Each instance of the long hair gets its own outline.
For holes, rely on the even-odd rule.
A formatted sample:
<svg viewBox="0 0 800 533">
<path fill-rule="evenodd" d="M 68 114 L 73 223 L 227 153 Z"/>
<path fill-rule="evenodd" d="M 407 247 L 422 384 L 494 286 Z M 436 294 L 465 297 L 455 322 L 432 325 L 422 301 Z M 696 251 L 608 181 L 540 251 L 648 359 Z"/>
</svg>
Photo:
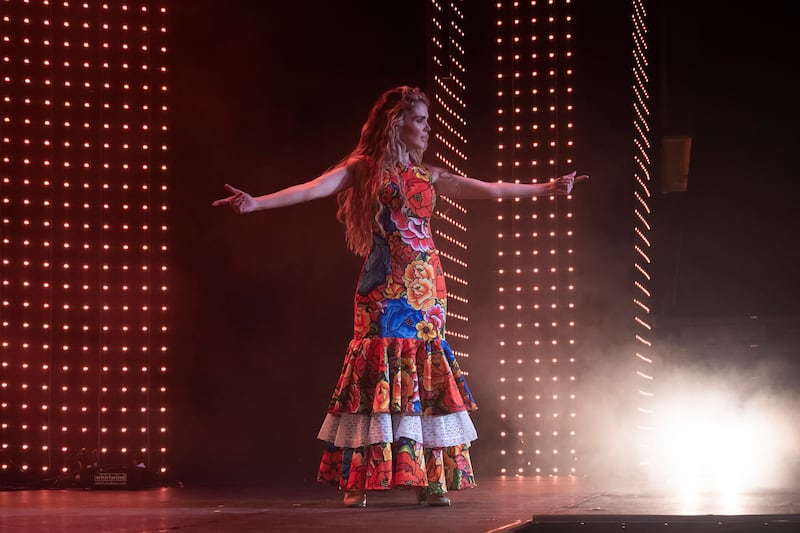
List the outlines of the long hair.
<svg viewBox="0 0 800 533">
<path fill-rule="evenodd" d="M 372 242 L 372 232 L 383 232 L 378 220 L 380 204 L 378 192 L 386 173 L 395 173 L 400 160 L 400 150 L 405 147 L 399 138 L 398 128 L 404 124 L 405 113 L 410 111 L 418 102 L 430 106 L 429 98 L 418 88 L 400 86 L 383 93 L 373 106 L 366 121 L 362 127 L 359 143 L 344 160 L 349 161 L 356 159 L 359 163 L 351 166 L 353 182 L 352 186 L 337 194 L 338 207 L 337 219 L 345 225 L 345 236 L 348 248 L 358 255 L 366 256 L 369 252 Z M 408 152 L 414 165 L 422 163 L 423 150 L 413 150 Z"/>
</svg>

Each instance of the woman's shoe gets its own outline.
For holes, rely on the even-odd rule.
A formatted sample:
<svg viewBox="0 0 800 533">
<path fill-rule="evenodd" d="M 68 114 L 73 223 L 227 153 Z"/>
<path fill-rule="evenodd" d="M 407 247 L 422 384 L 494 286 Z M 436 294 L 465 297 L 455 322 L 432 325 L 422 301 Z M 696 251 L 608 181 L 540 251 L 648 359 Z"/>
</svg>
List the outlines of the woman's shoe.
<svg viewBox="0 0 800 533">
<path fill-rule="evenodd" d="M 366 491 L 345 491 L 344 502 L 344 507 L 358 508 L 362 508 L 366 507 Z"/>
<path fill-rule="evenodd" d="M 448 497 L 444 494 L 438 494 L 432 493 L 434 494 L 427 494 L 426 501 L 429 506 L 450 506 L 450 501 Z"/>
</svg>

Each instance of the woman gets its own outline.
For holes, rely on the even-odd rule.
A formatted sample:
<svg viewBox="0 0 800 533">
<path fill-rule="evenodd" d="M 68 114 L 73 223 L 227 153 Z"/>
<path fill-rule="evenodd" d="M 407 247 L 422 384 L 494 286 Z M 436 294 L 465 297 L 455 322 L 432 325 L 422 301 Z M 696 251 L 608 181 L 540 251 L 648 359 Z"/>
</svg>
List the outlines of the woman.
<svg viewBox="0 0 800 533">
<path fill-rule="evenodd" d="M 417 488 L 417 501 L 436 506 L 449 506 L 448 490 L 475 487 L 469 452 L 470 442 L 478 437 L 468 414 L 477 407 L 445 337 L 446 293 L 443 271 L 429 226 L 438 194 L 464 199 L 521 197 L 570 193 L 575 182 L 586 178 L 572 173 L 545 184 L 488 183 L 422 164 L 422 157 L 429 141 L 428 98 L 420 89 L 403 86 L 386 91 L 374 105 L 361 132 L 360 142 L 349 156 L 317 178 L 258 198 L 226 184 L 230 196 L 214 201 L 212 205 L 228 205 L 238 214 L 296 204 L 336 194 L 339 206 L 337 217 L 344 224 L 347 244 L 354 253 L 365 257 L 354 300 L 354 334 L 346 352 L 343 367 L 318 436 L 326 444 L 317 480 L 337 483 L 345 491 L 344 504 L 350 507 L 365 507 L 367 491 L 403 487 Z"/>
</svg>

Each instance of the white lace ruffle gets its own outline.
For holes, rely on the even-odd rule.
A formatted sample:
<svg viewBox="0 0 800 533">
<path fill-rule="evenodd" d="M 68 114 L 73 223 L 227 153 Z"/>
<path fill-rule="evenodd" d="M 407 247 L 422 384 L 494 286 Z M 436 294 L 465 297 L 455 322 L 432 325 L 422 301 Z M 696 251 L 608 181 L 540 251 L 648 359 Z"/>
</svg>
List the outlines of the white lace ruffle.
<svg viewBox="0 0 800 533">
<path fill-rule="evenodd" d="M 420 443 L 425 447 L 443 447 L 469 443 L 477 438 L 477 432 L 466 410 L 446 415 L 436 416 L 402 415 L 381 413 L 371 415 L 357 414 L 343 414 L 339 416 L 327 415 L 318 434 L 318 439 L 332 443 L 338 447 L 356 448 L 380 442 L 395 442 L 402 437 L 412 439 Z"/>
</svg>

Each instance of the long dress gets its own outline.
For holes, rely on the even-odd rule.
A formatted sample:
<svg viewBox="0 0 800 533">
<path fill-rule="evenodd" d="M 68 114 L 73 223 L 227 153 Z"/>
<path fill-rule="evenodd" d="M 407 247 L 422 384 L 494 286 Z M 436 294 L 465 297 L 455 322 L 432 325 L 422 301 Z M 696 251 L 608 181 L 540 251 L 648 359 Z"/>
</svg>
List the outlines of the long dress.
<svg viewBox="0 0 800 533">
<path fill-rule="evenodd" d="M 431 236 L 430 223 L 436 200 L 430 172 L 423 166 L 401 166 L 393 173 L 386 172 L 380 193 L 382 207 L 378 218 L 384 233 L 374 232 L 372 246 L 361 271 L 354 299 L 354 333 L 345 354 L 342 370 L 317 437 L 326 443 L 317 477 L 318 481 L 333 483 L 346 490 L 381 490 L 396 487 L 425 487 L 434 494 L 475 486 L 469 451 L 470 443 L 478 437 L 469 414 L 476 406 L 453 352 L 445 339 L 446 305 L 445 279 L 438 253 Z"/>
</svg>

